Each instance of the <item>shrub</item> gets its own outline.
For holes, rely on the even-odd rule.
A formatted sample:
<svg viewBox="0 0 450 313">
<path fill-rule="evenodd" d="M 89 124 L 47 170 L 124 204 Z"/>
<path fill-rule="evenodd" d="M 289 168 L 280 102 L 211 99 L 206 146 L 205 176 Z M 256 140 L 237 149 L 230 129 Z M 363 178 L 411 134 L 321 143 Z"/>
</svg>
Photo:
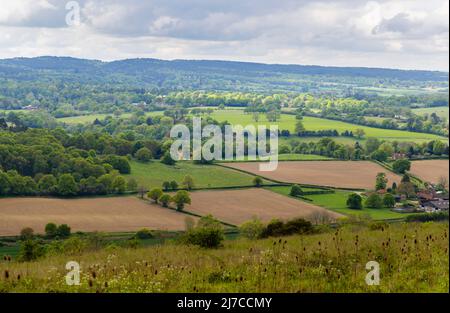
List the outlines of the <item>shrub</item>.
<svg viewBox="0 0 450 313">
<path fill-rule="evenodd" d="M 253 185 L 256 187 L 261 187 L 263 183 L 263 181 L 261 177 L 258 176 L 254 178 L 253 181 Z"/>
<path fill-rule="evenodd" d="M 383 204 L 381 197 L 376 193 L 373 193 L 369 195 L 365 203 L 366 207 L 371 208 L 379 209 L 382 208 Z"/>
<path fill-rule="evenodd" d="M 148 162 L 152 159 L 152 155 L 151 151 L 147 148 L 144 147 L 140 149 L 136 152 L 136 157 L 139 161 L 144 162 Z"/>
<path fill-rule="evenodd" d="M 45 251 L 43 245 L 41 244 L 36 240 L 29 239 L 24 241 L 23 241 L 20 247 L 19 254 L 19 261 L 27 262 L 38 259 L 39 257 L 43 256 Z"/>
<path fill-rule="evenodd" d="M 303 192 L 300 186 L 296 184 L 295 184 L 291 187 L 290 194 L 291 196 L 296 197 L 300 196 L 304 193 Z"/>
<path fill-rule="evenodd" d="M 187 231 L 182 238 L 182 241 L 187 244 L 197 245 L 204 248 L 215 248 L 219 247 L 224 239 L 224 235 L 222 227 L 219 221 L 215 220 L 211 215 L 204 217 L 200 218 L 196 226 Z"/>
<path fill-rule="evenodd" d="M 136 238 L 143 240 L 148 239 L 154 238 L 150 230 L 145 228 L 142 229 L 136 232 Z"/>
<path fill-rule="evenodd" d="M 22 229 L 20 234 L 21 240 L 25 240 L 32 239 L 34 236 L 34 230 L 32 228 L 28 227 Z"/>
<path fill-rule="evenodd" d="M 193 178 L 189 175 L 186 175 L 184 178 L 182 183 L 183 187 L 189 190 L 193 189 L 195 186 Z"/>
<path fill-rule="evenodd" d="M 435 212 L 433 213 L 424 213 L 412 214 L 407 216 L 406 219 L 407 222 L 419 222 L 438 221 L 442 221 L 449 220 L 449 212 Z"/>
<path fill-rule="evenodd" d="M 396 200 L 395 202 L 395 198 L 392 194 L 388 193 L 384 195 L 383 200 L 383 205 L 388 208 L 393 208 L 395 206 Z"/>
<path fill-rule="evenodd" d="M 170 184 L 170 188 L 173 190 L 179 189 L 177 188 L 179 187 L 177 182 L 175 181 L 171 181 Z"/>
<path fill-rule="evenodd" d="M 166 181 L 162 183 L 162 187 L 164 191 L 169 191 L 171 189 L 171 185 L 170 182 Z"/>
<path fill-rule="evenodd" d="M 354 193 L 349 195 L 347 200 L 346 204 L 349 209 L 360 210 L 362 209 L 362 197 L 358 194 Z"/>
<path fill-rule="evenodd" d="M 248 221 L 242 224 L 239 229 L 240 229 L 241 234 L 245 237 L 249 239 L 256 239 L 260 238 L 265 228 L 263 223 L 259 219 L 255 218 L 250 221 Z"/>
<path fill-rule="evenodd" d="M 66 238 L 70 236 L 71 234 L 71 228 L 66 224 L 62 224 L 58 226 L 57 231 L 57 235 L 62 238 Z"/>
<path fill-rule="evenodd" d="M 52 223 L 48 223 L 45 227 L 45 232 L 47 237 L 52 238 L 56 236 L 57 236 L 57 230 L 58 228 L 56 224 Z"/>
<path fill-rule="evenodd" d="M 311 232 L 313 229 L 312 223 L 301 218 L 295 218 L 297 219 L 290 220 L 285 223 L 277 219 L 270 221 L 263 231 L 261 237 L 265 238 L 273 236 L 283 236 L 297 234 L 302 234 Z"/>
<path fill-rule="evenodd" d="M 176 161 L 172 159 L 172 158 L 169 151 L 165 152 L 167 153 L 164 153 L 163 157 L 161 159 L 161 163 L 172 166 L 173 165 L 177 162 Z"/>
</svg>

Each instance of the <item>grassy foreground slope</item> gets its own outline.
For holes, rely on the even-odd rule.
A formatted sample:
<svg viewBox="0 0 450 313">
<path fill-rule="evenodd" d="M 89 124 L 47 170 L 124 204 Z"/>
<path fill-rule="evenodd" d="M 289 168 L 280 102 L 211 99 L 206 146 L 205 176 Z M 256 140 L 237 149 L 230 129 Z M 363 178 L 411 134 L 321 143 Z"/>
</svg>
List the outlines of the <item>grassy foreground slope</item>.
<svg viewBox="0 0 450 313">
<path fill-rule="evenodd" d="M 380 230 L 370 230 L 364 226 L 347 226 L 321 234 L 275 238 L 256 241 L 241 239 L 226 241 L 223 248 L 207 250 L 190 246 L 171 244 L 134 249 L 114 248 L 78 255 L 61 255 L 30 263 L 20 263 L 0 261 L 0 292 L 284 292 L 449 292 L 448 223 L 427 223 L 423 224 L 392 224 Z M 81 286 L 67 286 L 65 282 L 65 263 L 73 260 L 79 262 L 81 267 Z M 364 282 L 368 271 L 364 268 L 369 260 L 380 263 L 380 285 L 369 286 Z M 5 278 L 4 272 L 8 272 L 8 278 Z"/>
</svg>

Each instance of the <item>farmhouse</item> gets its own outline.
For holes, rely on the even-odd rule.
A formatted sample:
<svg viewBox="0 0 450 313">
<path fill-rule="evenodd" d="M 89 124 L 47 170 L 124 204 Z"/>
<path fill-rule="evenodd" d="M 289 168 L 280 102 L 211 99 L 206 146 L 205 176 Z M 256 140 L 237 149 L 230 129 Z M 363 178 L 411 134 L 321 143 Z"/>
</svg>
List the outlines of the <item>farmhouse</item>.
<svg viewBox="0 0 450 313">
<path fill-rule="evenodd" d="M 440 200 L 435 200 L 427 202 L 426 201 L 423 205 L 422 203 L 422 208 L 427 212 L 447 211 L 449 210 L 449 200 L 439 199 Z"/>
</svg>

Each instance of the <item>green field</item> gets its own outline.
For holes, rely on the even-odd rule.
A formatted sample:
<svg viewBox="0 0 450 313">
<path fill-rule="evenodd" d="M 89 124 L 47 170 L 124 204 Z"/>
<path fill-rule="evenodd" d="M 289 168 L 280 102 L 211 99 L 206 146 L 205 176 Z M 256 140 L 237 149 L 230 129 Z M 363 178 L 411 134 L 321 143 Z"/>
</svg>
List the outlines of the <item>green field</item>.
<svg viewBox="0 0 450 313">
<path fill-rule="evenodd" d="M 76 116 L 70 117 L 58 118 L 57 120 L 64 123 L 73 125 L 74 124 L 82 124 L 93 123 L 96 119 L 100 120 L 104 120 L 106 117 L 110 116 L 114 117 L 114 114 L 89 114 L 87 115 Z M 148 112 L 147 111 L 146 116 L 152 116 L 161 115 L 163 114 L 159 111 L 160 112 Z M 124 113 L 120 115 L 120 118 L 130 118 L 132 115 L 132 113 Z"/>
<path fill-rule="evenodd" d="M 253 176 L 233 170 L 214 165 L 198 165 L 191 162 L 178 162 L 173 166 L 163 164 L 157 160 L 147 163 L 143 163 L 135 161 L 131 161 L 131 175 L 123 175 L 127 178 L 134 177 L 138 182 L 138 184 L 149 188 L 160 187 L 164 181 L 169 181 L 176 180 L 180 185 L 185 176 L 189 175 L 193 178 L 196 188 L 226 187 L 239 186 L 252 186 Z"/>
<path fill-rule="evenodd" d="M 400 213 L 394 212 L 387 208 L 378 209 L 374 209 L 364 208 L 361 210 L 356 210 L 348 209 L 346 205 L 347 198 L 352 192 L 340 190 L 336 190 L 336 192 L 330 194 L 312 195 L 308 195 L 304 197 L 312 200 L 311 204 L 312 203 L 330 210 L 340 213 L 344 215 L 366 215 L 375 220 L 403 218 L 407 216 L 407 213 Z M 279 186 L 275 187 L 266 187 L 273 191 L 284 195 L 289 196 L 290 188 L 289 186 Z M 301 188 L 305 191 L 310 191 L 312 188 Z"/>
<path fill-rule="evenodd" d="M 431 134 L 420 133 L 405 131 L 375 128 L 338 121 L 312 117 L 304 117 L 303 120 L 304 127 L 308 130 L 315 131 L 319 130 L 334 129 L 341 133 L 346 130 L 353 131 L 357 129 L 363 129 L 365 133 L 365 137 L 376 137 L 382 140 L 407 140 L 411 141 L 422 140 L 429 140 L 438 139 L 447 140 L 446 138 Z M 286 129 L 294 133 L 296 120 L 294 115 L 285 114 L 281 114 L 280 119 L 274 123 L 268 122 L 265 115 L 261 114 L 258 122 L 254 122 L 252 114 L 245 114 L 242 110 L 216 110 L 211 116 L 220 122 L 227 121 L 232 124 L 236 124 L 244 126 L 251 125 L 262 125 L 277 124 L 280 130 Z"/>
<path fill-rule="evenodd" d="M 449 119 L 449 108 L 448 106 L 444 106 L 442 107 L 438 107 L 422 108 L 414 109 L 411 111 L 415 114 L 420 115 L 428 114 L 429 115 L 433 113 L 436 113 L 439 117 Z"/>
</svg>

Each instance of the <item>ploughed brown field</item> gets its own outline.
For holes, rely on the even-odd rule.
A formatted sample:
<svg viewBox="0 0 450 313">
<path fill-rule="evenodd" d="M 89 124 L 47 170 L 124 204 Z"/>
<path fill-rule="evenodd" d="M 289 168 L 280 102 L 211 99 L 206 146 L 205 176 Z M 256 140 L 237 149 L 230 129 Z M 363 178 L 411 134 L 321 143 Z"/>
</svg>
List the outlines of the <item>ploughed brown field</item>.
<svg viewBox="0 0 450 313">
<path fill-rule="evenodd" d="M 384 172 L 389 180 L 388 185 L 391 185 L 394 181 L 398 183 L 402 180 L 400 176 L 394 174 L 381 166 L 369 161 L 289 161 L 278 163 L 278 168 L 274 171 L 261 172 L 257 162 L 227 163 L 223 165 L 233 168 L 243 170 L 258 175 L 279 181 L 293 183 L 298 183 L 325 186 L 345 188 L 374 189 L 375 185 L 375 180 L 377 173 Z"/>
<path fill-rule="evenodd" d="M 201 215 L 206 215 L 211 214 L 216 218 L 222 221 L 235 225 L 239 225 L 256 217 L 260 218 L 262 221 L 267 222 L 275 218 L 286 220 L 299 217 L 310 219 L 318 218 L 318 216 L 326 216 L 332 219 L 343 217 L 340 214 L 330 211 L 318 206 L 291 198 L 263 189 L 252 188 L 254 189 L 211 191 L 199 191 L 191 193 L 191 197 L 192 203 L 186 207 L 186 210 Z"/>
<path fill-rule="evenodd" d="M 59 224 L 67 224 L 75 231 L 103 231 L 107 232 L 134 231 L 144 228 L 163 230 L 185 230 L 185 219 L 188 215 L 145 202 L 133 197 L 113 197 L 111 198 L 65 199 L 39 198 L 12 198 L 0 199 L 0 235 L 18 235 L 23 227 L 32 227 L 36 233 L 43 233 L 46 223 L 53 222 Z"/>
<path fill-rule="evenodd" d="M 449 160 L 423 160 L 419 161 L 413 161 L 411 165 L 411 173 L 416 176 L 428 182 L 435 183 L 439 183 L 439 179 L 442 177 L 446 178 L 448 183 L 449 177 Z"/>
</svg>

